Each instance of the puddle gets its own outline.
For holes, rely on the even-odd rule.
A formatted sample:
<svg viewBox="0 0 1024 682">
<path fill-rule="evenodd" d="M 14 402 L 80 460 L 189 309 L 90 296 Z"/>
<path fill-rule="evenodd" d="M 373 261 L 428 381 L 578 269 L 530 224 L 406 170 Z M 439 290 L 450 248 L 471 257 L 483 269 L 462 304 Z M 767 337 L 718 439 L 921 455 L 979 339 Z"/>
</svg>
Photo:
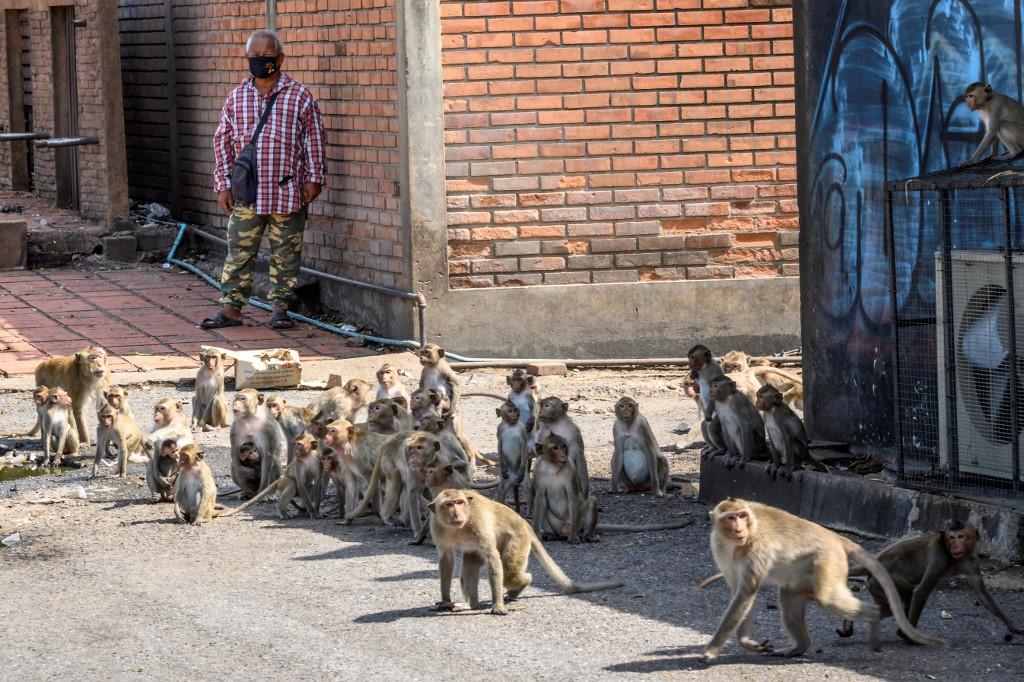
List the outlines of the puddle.
<svg viewBox="0 0 1024 682">
<path fill-rule="evenodd" d="M 50 475 L 58 475 L 77 470 L 75 467 L 38 467 L 34 468 L 24 467 L 6 467 L 0 471 L 0 483 L 18 480 L 26 478 Z"/>
</svg>

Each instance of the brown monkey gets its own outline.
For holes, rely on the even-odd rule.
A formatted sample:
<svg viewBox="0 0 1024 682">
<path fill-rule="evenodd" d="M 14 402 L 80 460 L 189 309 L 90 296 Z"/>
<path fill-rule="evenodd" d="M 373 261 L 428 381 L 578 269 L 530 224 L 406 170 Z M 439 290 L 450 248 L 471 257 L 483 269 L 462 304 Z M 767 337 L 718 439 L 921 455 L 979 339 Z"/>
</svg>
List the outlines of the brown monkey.
<svg viewBox="0 0 1024 682">
<path fill-rule="evenodd" d="M 215 511 L 217 489 L 211 470 L 204 460 L 204 452 L 194 443 L 190 443 L 179 449 L 179 470 L 174 489 L 174 509 L 175 517 L 179 522 L 199 526 L 218 515 Z"/>
<path fill-rule="evenodd" d="M 768 447 L 773 459 L 766 469 L 767 473 L 775 479 L 785 461 L 785 477 L 791 481 L 795 467 L 803 468 L 805 462 L 810 464 L 815 470 L 830 473 L 828 468 L 809 453 L 809 441 L 802 421 L 784 402 L 782 393 L 772 385 L 766 384 L 757 391 L 756 407 L 763 411 Z"/>
<path fill-rule="evenodd" d="M 252 495 L 270 485 L 279 477 L 281 462 L 286 457 L 287 441 L 281 426 L 271 415 L 264 403 L 264 396 L 253 389 L 244 389 L 235 393 L 232 404 L 234 418 L 229 435 L 231 450 L 231 478 L 242 490 L 244 495 Z M 258 488 L 254 490 L 241 468 L 239 447 L 247 440 L 252 442 L 260 456 L 260 474 Z"/>
<path fill-rule="evenodd" d="M 37 386 L 63 387 L 71 397 L 73 413 L 77 427 L 80 442 L 86 445 L 90 444 L 90 437 L 83 410 L 87 399 L 91 397 L 98 402 L 102 391 L 109 388 L 109 372 L 107 366 L 107 352 L 101 348 L 89 346 L 74 355 L 49 358 L 40 362 L 35 371 L 35 382 Z M 40 426 L 38 423 L 27 435 L 35 434 Z"/>
<path fill-rule="evenodd" d="M 153 417 L 153 428 L 146 438 L 145 449 L 151 453 L 159 452 L 165 440 L 174 440 L 180 448 L 189 443 L 194 442 L 188 422 L 184 414 L 181 402 L 170 398 L 160 399 L 154 406 Z"/>
<path fill-rule="evenodd" d="M 535 433 L 535 448 L 539 448 L 540 444 L 551 435 L 556 435 L 560 437 L 567 443 L 569 455 L 573 462 L 575 473 L 579 480 L 581 495 L 585 498 L 589 497 L 589 475 L 584 450 L 584 443 L 580 429 L 568 415 L 569 404 L 556 397 L 547 397 L 540 402 L 538 414 L 539 425 Z M 533 486 L 536 490 L 536 479 Z"/>
<path fill-rule="evenodd" d="M 203 432 L 216 428 L 222 428 L 230 425 L 229 413 L 224 388 L 224 371 L 223 364 L 226 357 L 223 353 L 207 348 L 200 357 L 202 364 L 196 375 L 195 392 L 192 403 L 192 428 L 202 427 Z"/>
<path fill-rule="evenodd" d="M 422 367 L 419 386 L 420 390 L 439 389 L 449 404 L 448 411 L 453 412 L 457 409 L 460 392 L 460 381 L 445 357 L 445 350 L 436 344 L 431 343 L 423 346 L 419 353 L 420 362 Z"/>
<path fill-rule="evenodd" d="M 78 435 L 74 418 L 72 400 L 63 388 L 57 387 L 50 391 L 41 386 L 45 393 L 37 390 L 39 397 L 46 396 L 46 402 L 40 418 L 44 460 L 47 466 L 55 466 L 66 454 L 77 454 L 79 447 Z"/>
<path fill-rule="evenodd" d="M 992 156 L 997 160 L 1004 160 L 1014 158 L 1024 150 L 1024 106 L 1013 98 L 994 91 L 989 84 L 976 82 L 967 86 L 964 92 L 964 98 L 969 110 L 978 112 L 986 129 L 984 138 L 966 164 L 972 164 L 980 161 L 984 153 L 991 148 L 993 152 L 998 151 L 996 142 L 1001 142 L 1006 149 L 1006 153 Z"/>
<path fill-rule="evenodd" d="M 428 414 L 420 422 L 419 430 L 432 434 L 437 437 L 441 445 L 441 454 L 469 478 L 474 468 L 473 464 L 454 432 L 451 425 L 451 421 L 436 414 Z"/>
<path fill-rule="evenodd" d="M 286 439 L 287 447 L 287 462 L 292 462 L 294 455 L 296 438 L 311 428 L 315 415 L 311 407 L 300 408 L 289 406 L 284 398 L 276 395 L 266 397 L 265 404 L 270 413 L 281 426 Z"/>
<path fill-rule="evenodd" d="M 97 467 L 112 445 L 118 449 L 118 476 L 122 478 L 127 477 L 129 455 L 142 451 L 142 433 L 134 420 L 117 412 L 110 404 L 103 406 L 99 413 L 99 423 L 97 433 L 97 445 L 92 472 L 92 477 L 97 476 Z"/>
<path fill-rule="evenodd" d="M 448 413 L 448 402 L 442 393 L 439 389 L 417 389 L 411 394 L 410 405 L 410 411 L 413 417 L 413 422 L 414 428 L 420 428 L 420 422 L 427 415 L 434 414 L 440 417 L 444 414 Z"/>
<path fill-rule="evenodd" d="M 1001 609 L 986 588 L 975 554 L 976 550 L 977 530 L 971 525 L 958 520 L 948 523 L 944 531 L 902 540 L 878 553 L 877 559 L 892 576 L 902 603 L 909 603 L 907 619 L 915 627 L 931 593 L 941 580 L 957 575 L 964 576 L 982 605 L 1005 624 L 1008 630 L 1005 641 L 1010 641 L 1014 634 L 1024 634 Z M 872 576 L 868 582 L 868 590 L 880 608 L 882 618 L 892 615 L 893 611 L 881 583 Z M 853 634 L 853 621 L 844 621 L 842 628 L 836 631 L 841 637 L 848 637 Z M 856 567 L 850 571 L 850 576 L 869 575 L 864 567 Z"/>
<path fill-rule="evenodd" d="M 515 405 L 518 410 L 520 420 L 528 432 L 533 432 L 535 425 L 536 406 L 538 389 L 534 377 L 526 373 L 522 368 L 515 370 L 505 378 L 510 390 L 506 399 Z"/>
<path fill-rule="evenodd" d="M 922 644 L 945 645 L 945 641 L 919 632 L 906 620 L 897 590 L 884 566 L 859 545 L 827 529 L 778 509 L 761 504 L 727 497 L 709 513 L 712 522 L 711 547 L 715 561 L 732 592 L 730 603 L 704 655 L 706 661 L 713 660 L 735 630 L 742 647 L 754 651 L 788 657 L 803 655 L 811 642 L 805 623 L 805 606 L 810 599 L 826 610 L 844 618 L 867 621 L 870 626 L 870 644 L 876 650 L 881 649 L 878 637 L 879 608 L 856 599 L 847 587 L 848 556 L 860 562 L 878 579 L 891 603 L 897 622 L 911 638 Z M 752 620 L 751 608 L 759 590 L 765 584 L 778 585 L 782 622 L 793 641 L 792 648 L 775 653 L 767 642 L 759 642 L 751 636 Z"/>
<path fill-rule="evenodd" d="M 103 393 L 104 403 L 109 404 L 121 414 L 136 420 L 133 411 L 127 399 L 127 391 L 121 387 L 116 386 L 111 388 Z"/>
<path fill-rule="evenodd" d="M 34 426 L 27 432 L 21 433 L 13 432 L 2 435 L 13 437 L 31 437 L 41 432 L 42 419 L 49 403 L 50 390 L 47 386 L 41 385 L 35 388 L 33 392 L 32 397 L 37 416 Z"/>
<path fill-rule="evenodd" d="M 339 518 L 344 518 L 345 512 L 345 507 L 344 502 L 346 489 L 345 484 L 345 475 L 344 466 L 338 453 L 331 449 L 328 449 L 320 454 L 320 459 L 323 475 L 328 478 L 333 482 L 336 493 Z M 323 484 L 326 488 L 326 479 Z"/>
<path fill-rule="evenodd" d="M 164 440 L 160 450 L 151 454 L 147 464 L 146 474 L 147 484 L 152 494 L 159 495 L 159 501 L 164 502 L 173 500 L 174 488 L 179 469 L 179 450 L 177 442 L 173 440 Z"/>
<path fill-rule="evenodd" d="M 538 537 L 544 537 L 548 529 L 554 537 L 567 538 L 571 544 L 578 544 L 583 540 L 592 541 L 597 521 L 597 499 L 582 494 L 581 485 L 566 441 L 558 435 L 551 434 L 537 444 L 541 454 L 533 468 L 533 527 Z"/>
<path fill-rule="evenodd" d="M 441 448 L 437 438 L 428 433 L 407 431 L 389 436 L 384 436 L 361 503 L 354 511 L 346 514 L 346 521 L 350 522 L 362 514 L 373 500 L 379 500 L 378 514 L 383 523 L 391 526 L 401 521 L 412 528 L 416 536 L 419 532 L 422 516 L 419 499 L 423 489 L 422 478 L 414 475 L 413 467 L 418 466 L 422 471 L 422 465 Z M 350 438 L 358 437 L 359 427 L 354 427 L 350 432 Z M 392 519 L 401 507 L 401 515 L 397 521 Z M 383 478 L 383 499 L 378 497 Z M 413 457 L 418 461 L 414 466 Z"/>
<path fill-rule="evenodd" d="M 653 490 L 656 496 L 663 498 L 669 483 L 669 471 L 667 459 L 661 453 L 655 436 L 646 418 L 639 411 L 638 403 L 630 397 L 623 397 L 615 405 L 616 422 L 613 427 L 613 438 L 614 446 L 611 467 L 611 492 L 618 492 L 622 490 L 623 474 L 626 480 L 625 487 L 631 491 L 642 491 Z"/>
<path fill-rule="evenodd" d="M 239 487 L 242 497 L 252 497 L 261 490 L 260 484 L 263 465 L 263 457 L 256 444 L 251 440 L 247 440 L 238 447 L 238 463 L 232 470 L 232 479 Z M 280 475 L 280 463 L 271 463 L 269 467 L 270 480 L 276 480 Z"/>
<path fill-rule="evenodd" d="M 319 438 L 323 438 L 326 432 L 327 425 L 340 419 L 344 419 L 353 423 L 364 423 L 367 418 L 367 407 L 373 399 L 373 387 L 370 383 L 360 379 L 351 379 L 342 386 L 326 389 L 308 406 L 314 413 L 310 431 Z"/>
<path fill-rule="evenodd" d="M 413 419 L 411 413 L 397 401 L 386 398 L 376 400 L 368 406 L 367 424 L 369 429 L 377 433 L 388 435 L 393 435 L 401 431 L 411 431 Z"/>
<path fill-rule="evenodd" d="M 726 466 L 730 468 L 738 464 L 741 469 L 750 460 L 764 461 L 770 459 L 765 440 L 765 429 L 763 420 L 752 402 L 743 394 L 737 391 L 734 381 L 724 376 L 717 376 L 710 381 L 710 396 L 714 404 L 714 411 L 721 424 L 721 432 L 727 451 Z"/>
<path fill-rule="evenodd" d="M 305 432 L 295 439 L 295 457 L 288 465 L 283 475 L 278 479 L 277 488 L 279 495 L 277 506 L 279 516 L 283 519 L 288 519 L 287 508 L 294 497 L 298 494 L 306 511 L 313 520 L 320 517 L 320 505 L 323 494 L 323 468 L 317 453 L 317 441 Z"/>
<path fill-rule="evenodd" d="M 703 417 L 701 424 L 702 435 L 706 444 L 702 451 L 702 457 L 712 457 L 724 454 L 726 450 L 725 441 L 723 437 L 721 423 L 715 411 L 715 404 L 711 398 L 710 384 L 713 379 L 724 375 L 720 366 L 714 359 L 710 350 L 702 344 L 697 344 L 690 349 L 687 354 L 690 370 L 690 376 L 695 382 L 694 389 L 702 407 Z"/>
<path fill-rule="evenodd" d="M 323 441 L 340 459 L 342 481 L 344 480 L 346 521 L 350 521 L 363 513 L 372 501 L 380 514 L 383 496 L 377 497 L 376 486 L 371 492 L 371 481 L 379 459 L 386 449 L 390 452 L 400 445 L 407 433 L 398 434 L 390 436 L 374 433 L 362 426 L 353 425 L 349 420 L 342 419 L 332 422 L 328 427 Z M 363 499 L 360 505 L 359 494 L 363 492 Z"/>
<path fill-rule="evenodd" d="M 375 395 L 375 399 L 391 399 L 401 403 L 404 408 L 408 409 L 410 402 L 410 395 L 408 391 L 399 379 L 398 371 L 388 363 L 384 363 L 376 372 L 376 376 L 378 384 Z"/>
<path fill-rule="evenodd" d="M 480 567 L 487 563 L 492 600 L 491 614 L 507 615 L 506 601 L 514 601 L 533 580 L 526 570 L 531 549 L 535 552 L 543 568 L 565 593 L 583 593 L 620 587 L 621 583 L 613 582 L 591 583 L 576 583 L 569 579 L 550 556 L 525 520 L 507 506 L 469 491 L 449 489 L 443 491 L 429 504 L 431 537 L 439 553 L 441 600 L 433 609 L 441 611 L 454 611 L 465 607 L 452 602 L 451 586 L 456 548 L 463 552 L 461 587 L 470 609 L 479 609 L 478 587 Z"/>
<path fill-rule="evenodd" d="M 521 418 L 521 413 L 517 404 L 510 399 L 495 411 L 501 421 L 497 428 L 497 448 L 501 479 L 496 496 L 496 500 L 505 504 L 510 488 L 513 492 L 515 511 L 520 514 L 520 496 L 521 490 L 525 500 L 531 499 L 530 483 L 528 473 L 530 443 L 526 426 Z"/>
</svg>

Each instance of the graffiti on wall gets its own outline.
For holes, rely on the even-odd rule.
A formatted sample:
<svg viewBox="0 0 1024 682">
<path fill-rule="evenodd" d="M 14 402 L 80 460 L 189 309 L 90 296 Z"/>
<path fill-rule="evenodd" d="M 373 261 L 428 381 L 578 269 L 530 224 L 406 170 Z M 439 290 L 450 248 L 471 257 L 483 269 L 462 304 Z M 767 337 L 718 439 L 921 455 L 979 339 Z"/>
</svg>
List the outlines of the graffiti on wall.
<svg viewBox="0 0 1024 682">
<path fill-rule="evenodd" d="M 808 395 L 829 395 L 830 400 L 810 402 L 807 417 L 817 437 L 858 442 L 892 442 L 891 322 L 893 310 L 885 239 L 884 190 L 886 181 L 911 177 L 964 163 L 975 149 L 982 129 L 978 116 L 967 109 L 961 96 L 965 86 L 974 81 L 990 82 L 995 89 L 1021 100 L 1022 0 L 846 0 L 840 3 L 806 3 L 806 27 L 834 26 L 829 41 L 808 40 L 807 61 L 820 78 L 803 119 L 810 145 L 801 179 L 803 244 L 801 260 L 804 282 L 804 356 L 808 371 Z M 934 224 L 925 213 L 914 238 L 900 243 L 902 262 L 921 264 L 896 272 L 896 306 L 901 306 L 911 288 L 934 286 L 934 272 L 927 272 L 936 237 Z M 864 410 L 865 403 L 882 409 Z"/>
</svg>

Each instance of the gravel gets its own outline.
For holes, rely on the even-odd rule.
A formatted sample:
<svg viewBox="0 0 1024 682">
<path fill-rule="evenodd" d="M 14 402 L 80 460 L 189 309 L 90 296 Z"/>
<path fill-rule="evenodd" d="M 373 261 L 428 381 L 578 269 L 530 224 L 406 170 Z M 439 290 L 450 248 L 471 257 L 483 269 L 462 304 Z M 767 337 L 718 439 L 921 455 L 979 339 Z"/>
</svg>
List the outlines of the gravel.
<svg viewBox="0 0 1024 682">
<path fill-rule="evenodd" d="M 535 583 L 505 618 L 482 613 L 436 614 L 427 609 L 439 598 L 434 548 L 409 546 L 410 531 L 385 528 L 366 518 L 346 528 L 333 519 L 279 521 L 270 504 L 198 529 L 174 523 L 171 505 L 150 502 L 142 465 L 134 465 L 126 482 L 109 476 L 89 481 L 87 469 L 0 484 L 0 539 L 20 531 L 22 543 L 0 550 L 0 569 L 7 585 L 0 607 L 3 636 L 0 665 L 6 679 L 31 680 L 74 676 L 79 679 L 258 677 L 273 679 L 381 677 L 388 679 L 463 679 L 470 674 L 507 679 L 605 678 L 654 673 L 660 678 L 822 680 L 1020 679 L 1024 666 L 1024 637 L 1003 644 L 1004 627 L 980 607 L 961 580 L 934 593 L 920 628 L 961 643 L 948 651 L 903 645 L 890 619 L 883 624 L 884 652 L 875 654 L 866 646 L 863 626 L 851 640 L 833 634 L 838 621 L 811 604 L 807 614 L 814 644 L 803 659 L 783 660 L 750 654 L 730 642 L 716 665 L 706 669 L 698 660 L 728 601 L 721 583 L 700 593 L 694 587 L 715 570 L 707 544 L 706 509 L 690 496 L 611 495 L 607 492 L 613 403 L 622 393 L 636 396 L 663 446 L 684 439 L 672 430 L 696 419 L 693 407 L 676 388 L 680 373 L 655 370 L 642 372 L 588 371 L 541 379 L 542 393 L 572 400 L 572 415 L 583 429 L 602 520 L 616 524 L 694 518 L 695 524 L 679 531 L 603 536 L 601 542 L 579 546 L 550 542 L 549 550 L 570 576 L 582 581 L 621 579 L 625 588 L 585 595 L 561 596 L 536 562 L 531 562 Z M 468 397 L 465 422 L 471 440 L 486 453 L 494 453 L 495 400 Z M 0 394 L 0 431 L 25 430 L 33 423 L 28 393 Z M 227 430 L 196 434 L 222 488 L 229 488 Z M 994 594 L 1018 623 L 1024 623 L 1020 570 L 1001 572 Z M 755 607 L 755 633 L 780 645 L 787 639 L 765 591 Z M 132 390 L 129 401 L 141 417 L 159 397 L 178 397 L 188 406 L 190 394 L 165 385 Z M 466 391 L 504 392 L 502 375 L 495 371 L 477 371 L 466 377 Z M 696 480 L 696 451 L 668 454 L 673 475 Z M 38 442 L 0 438 L 0 445 L 37 449 Z M 291 402 L 301 404 L 313 393 L 284 392 Z M 74 498 L 81 485 L 88 499 Z"/>
</svg>

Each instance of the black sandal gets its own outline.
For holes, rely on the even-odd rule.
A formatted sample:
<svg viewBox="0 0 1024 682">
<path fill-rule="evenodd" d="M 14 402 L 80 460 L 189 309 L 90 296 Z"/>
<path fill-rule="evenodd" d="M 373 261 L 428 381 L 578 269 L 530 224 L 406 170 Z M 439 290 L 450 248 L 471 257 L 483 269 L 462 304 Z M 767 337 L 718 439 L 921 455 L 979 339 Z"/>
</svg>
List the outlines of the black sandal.
<svg viewBox="0 0 1024 682">
<path fill-rule="evenodd" d="M 296 325 L 294 320 L 288 316 L 287 312 L 274 312 L 266 325 L 272 329 L 279 330 L 285 330 L 294 329 Z"/>
<path fill-rule="evenodd" d="M 199 326 L 203 329 L 216 329 L 229 327 L 242 326 L 244 322 L 240 319 L 234 319 L 229 317 L 222 312 L 219 312 L 211 318 L 207 318 L 202 321 Z"/>
</svg>

